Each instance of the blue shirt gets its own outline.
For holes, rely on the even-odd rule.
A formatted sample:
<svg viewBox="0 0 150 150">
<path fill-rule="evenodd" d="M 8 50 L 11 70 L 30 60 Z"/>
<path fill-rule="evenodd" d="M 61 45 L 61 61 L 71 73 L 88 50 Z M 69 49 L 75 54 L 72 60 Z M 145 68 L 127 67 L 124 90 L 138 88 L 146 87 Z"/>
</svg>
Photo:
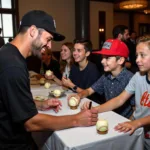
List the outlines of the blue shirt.
<svg viewBox="0 0 150 150">
<path fill-rule="evenodd" d="M 132 78 L 133 74 L 131 72 L 124 68 L 117 77 L 113 78 L 111 74 L 109 73 L 107 73 L 101 76 L 91 87 L 94 91 L 102 95 L 103 94 L 105 95 L 106 101 L 107 101 L 119 95 L 125 88 L 131 78 Z M 135 96 L 131 97 L 129 101 L 127 101 L 124 105 L 114 111 L 121 115 L 125 117 L 129 118 L 133 112 L 132 107 L 135 103 Z"/>
<path fill-rule="evenodd" d="M 80 70 L 78 65 L 74 65 L 72 66 L 70 71 L 70 75 L 69 77 L 72 82 L 79 87 L 83 89 L 85 89 L 91 87 L 92 84 L 96 82 L 99 78 L 100 76 L 100 72 L 98 70 L 97 66 L 93 63 L 89 61 L 86 67 L 82 70 Z"/>
</svg>

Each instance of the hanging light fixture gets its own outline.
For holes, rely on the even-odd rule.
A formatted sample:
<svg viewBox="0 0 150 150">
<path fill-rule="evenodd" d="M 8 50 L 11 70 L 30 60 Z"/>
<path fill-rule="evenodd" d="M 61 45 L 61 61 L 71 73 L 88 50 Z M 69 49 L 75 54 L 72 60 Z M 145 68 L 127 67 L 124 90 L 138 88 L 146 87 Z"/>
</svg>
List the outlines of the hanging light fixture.
<svg viewBox="0 0 150 150">
<path fill-rule="evenodd" d="M 147 7 L 148 3 L 147 0 L 126 0 L 121 2 L 120 3 L 120 9 L 139 9 Z"/>
<path fill-rule="evenodd" d="M 150 14 L 150 9 L 147 9 L 145 10 L 144 11 L 145 14 Z"/>
</svg>

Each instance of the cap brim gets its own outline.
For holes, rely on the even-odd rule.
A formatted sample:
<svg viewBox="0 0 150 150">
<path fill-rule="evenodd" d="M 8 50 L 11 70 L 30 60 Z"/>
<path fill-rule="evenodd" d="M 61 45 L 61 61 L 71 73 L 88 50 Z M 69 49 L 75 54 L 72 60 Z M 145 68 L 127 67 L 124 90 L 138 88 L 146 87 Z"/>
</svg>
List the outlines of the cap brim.
<svg viewBox="0 0 150 150">
<path fill-rule="evenodd" d="M 106 50 L 99 50 L 101 51 L 93 52 L 95 54 L 105 55 L 114 56 L 116 54 L 112 54 L 110 51 Z"/>
<path fill-rule="evenodd" d="M 97 51 L 91 53 L 93 54 L 101 54 L 101 50 Z"/>
<path fill-rule="evenodd" d="M 63 41 L 65 39 L 65 35 L 64 37 L 63 35 L 56 32 L 50 32 L 53 36 L 53 40 L 56 41 Z"/>
</svg>

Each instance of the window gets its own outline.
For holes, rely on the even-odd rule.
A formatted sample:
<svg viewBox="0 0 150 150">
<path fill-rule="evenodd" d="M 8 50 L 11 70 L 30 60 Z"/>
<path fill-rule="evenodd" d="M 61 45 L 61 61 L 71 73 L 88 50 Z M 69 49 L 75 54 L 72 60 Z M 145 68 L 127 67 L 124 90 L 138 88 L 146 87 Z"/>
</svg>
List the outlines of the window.
<svg viewBox="0 0 150 150">
<path fill-rule="evenodd" d="M 4 38 L 5 42 L 5 43 L 9 42 L 9 38 L 13 38 L 15 35 L 15 34 L 17 27 L 16 25 L 18 13 L 17 7 L 18 9 L 17 5 L 18 7 L 18 0 L 0 0 L 0 27 L 2 30 L 1 34 L 0 35 L 1 36 Z"/>
</svg>

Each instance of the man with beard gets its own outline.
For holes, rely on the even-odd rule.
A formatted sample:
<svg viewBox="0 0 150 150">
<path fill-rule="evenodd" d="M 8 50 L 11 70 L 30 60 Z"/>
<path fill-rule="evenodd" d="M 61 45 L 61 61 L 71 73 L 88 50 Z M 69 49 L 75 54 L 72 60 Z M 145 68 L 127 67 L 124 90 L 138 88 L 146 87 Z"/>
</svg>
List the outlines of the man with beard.
<svg viewBox="0 0 150 150">
<path fill-rule="evenodd" d="M 93 110 L 93 109 L 85 111 L 79 113 L 74 115 L 60 116 L 54 116 L 42 114 L 38 113 L 30 89 L 29 75 L 25 59 L 26 59 L 31 52 L 34 54 L 39 53 L 40 49 L 45 49 L 46 47 L 51 48 L 51 40 L 60 41 L 64 39 L 64 36 L 56 32 L 55 23 L 52 17 L 43 11 L 35 10 L 29 12 L 23 16 L 19 30 L 19 32 L 13 40 L 5 45 L 0 49 L 0 82 L 1 80 L 0 89 L 0 149 L 30 150 L 33 149 L 33 141 L 31 136 L 31 132 L 36 131 L 53 130 L 58 130 L 66 128 L 81 126 L 86 126 L 95 125 L 97 120 L 97 111 Z M 56 107 L 59 108 L 61 104 L 59 102 Z"/>
<path fill-rule="evenodd" d="M 130 36 L 129 35 L 129 30 L 127 26 L 123 25 L 116 25 L 113 29 L 112 35 L 113 33 L 113 38 L 116 39 L 123 41 L 128 47 L 129 49 L 129 46 L 127 40 L 128 40 Z M 131 63 L 129 59 L 130 58 L 128 58 L 125 64 L 126 68 L 130 69 L 131 67 Z M 130 52 L 130 49 L 129 50 Z"/>
<path fill-rule="evenodd" d="M 125 42 L 125 40 L 126 42 L 129 37 L 129 31 L 127 26 L 123 25 L 118 25 L 114 27 L 113 30 L 113 37 L 114 39 L 118 39 Z"/>
</svg>

